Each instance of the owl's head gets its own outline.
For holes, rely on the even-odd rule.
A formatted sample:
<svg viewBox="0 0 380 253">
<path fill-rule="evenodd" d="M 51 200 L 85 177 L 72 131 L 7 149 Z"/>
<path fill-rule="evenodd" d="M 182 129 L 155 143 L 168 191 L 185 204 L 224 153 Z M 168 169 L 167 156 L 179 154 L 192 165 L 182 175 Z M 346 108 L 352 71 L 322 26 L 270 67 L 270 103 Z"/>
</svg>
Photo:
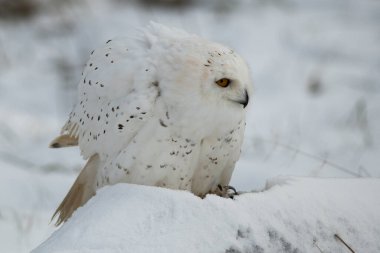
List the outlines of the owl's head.
<svg viewBox="0 0 380 253">
<path fill-rule="evenodd" d="M 173 119 L 172 123 L 184 126 L 192 126 L 194 131 L 198 132 L 202 135 L 230 131 L 239 122 L 243 120 L 251 97 L 252 87 L 250 72 L 247 65 L 243 59 L 231 49 L 216 43 L 208 41 L 197 36 L 181 32 L 157 40 L 153 46 L 155 53 L 159 56 L 156 65 L 156 75 L 160 86 L 162 99 Z"/>
</svg>

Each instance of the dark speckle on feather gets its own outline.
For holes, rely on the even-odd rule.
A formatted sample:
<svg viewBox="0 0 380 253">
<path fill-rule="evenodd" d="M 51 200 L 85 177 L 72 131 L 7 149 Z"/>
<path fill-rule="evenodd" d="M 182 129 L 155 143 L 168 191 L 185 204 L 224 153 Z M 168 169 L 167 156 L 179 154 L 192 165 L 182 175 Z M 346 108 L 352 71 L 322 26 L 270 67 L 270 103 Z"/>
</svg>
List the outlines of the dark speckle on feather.
<svg viewBox="0 0 380 253">
<path fill-rule="evenodd" d="M 159 119 L 159 122 L 162 127 L 167 127 L 167 126 L 163 121 L 162 119 Z"/>
</svg>

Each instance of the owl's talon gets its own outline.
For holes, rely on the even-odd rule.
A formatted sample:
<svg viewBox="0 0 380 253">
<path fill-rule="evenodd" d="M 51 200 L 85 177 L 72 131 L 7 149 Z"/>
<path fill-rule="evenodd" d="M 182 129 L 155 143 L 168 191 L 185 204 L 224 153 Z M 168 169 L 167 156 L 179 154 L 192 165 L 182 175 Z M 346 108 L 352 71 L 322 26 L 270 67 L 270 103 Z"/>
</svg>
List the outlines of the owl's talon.
<svg viewBox="0 0 380 253">
<path fill-rule="evenodd" d="M 234 195 L 239 195 L 239 194 L 236 189 L 232 186 L 228 186 L 230 185 L 226 186 L 227 190 L 228 192 L 228 190 L 232 190 Z"/>
<path fill-rule="evenodd" d="M 226 192 L 226 196 L 232 199 L 234 199 L 235 196 L 239 195 L 238 191 L 232 186 L 227 185 L 226 187 L 225 185 Z"/>
<path fill-rule="evenodd" d="M 235 197 L 233 196 L 239 195 L 239 192 L 232 186 L 226 185 L 228 186 L 221 186 L 219 183 L 217 186 L 220 192 L 218 195 L 224 197 L 233 199 Z"/>
</svg>

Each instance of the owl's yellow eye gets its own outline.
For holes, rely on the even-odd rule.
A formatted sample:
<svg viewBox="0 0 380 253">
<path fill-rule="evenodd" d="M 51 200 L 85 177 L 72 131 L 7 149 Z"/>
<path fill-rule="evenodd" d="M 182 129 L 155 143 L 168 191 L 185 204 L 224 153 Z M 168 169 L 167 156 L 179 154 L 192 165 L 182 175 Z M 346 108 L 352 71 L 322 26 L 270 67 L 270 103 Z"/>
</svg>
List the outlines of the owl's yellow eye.
<svg viewBox="0 0 380 253">
<path fill-rule="evenodd" d="M 217 80 L 215 83 L 221 87 L 223 88 L 228 87 L 231 81 L 229 81 L 231 80 L 227 78 L 224 78 Z"/>
</svg>

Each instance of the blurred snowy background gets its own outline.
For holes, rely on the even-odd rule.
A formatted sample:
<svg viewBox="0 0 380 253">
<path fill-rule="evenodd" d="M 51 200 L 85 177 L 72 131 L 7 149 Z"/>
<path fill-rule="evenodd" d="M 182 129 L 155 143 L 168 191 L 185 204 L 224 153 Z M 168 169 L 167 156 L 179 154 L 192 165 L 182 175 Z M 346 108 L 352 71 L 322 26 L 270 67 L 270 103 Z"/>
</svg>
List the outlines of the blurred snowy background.
<svg viewBox="0 0 380 253">
<path fill-rule="evenodd" d="M 74 103 L 77 83 L 84 64 L 93 49 L 113 37 L 128 34 L 136 28 L 146 25 L 150 20 L 177 27 L 229 46 L 245 57 L 251 67 L 255 90 L 249 114 L 242 157 L 234 173 L 232 184 L 239 190 L 261 189 L 267 179 L 276 175 L 289 175 L 319 177 L 380 177 L 380 0 L 235 0 L 189 1 L 163 0 L 159 1 L 95 0 L 66 1 L 52 0 L 0 0 L 0 227 L 0 252 L 28 252 L 49 236 L 55 229 L 49 222 L 51 215 L 68 190 L 84 162 L 76 148 L 53 150 L 47 148 L 48 144 L 58 133 Z"/>
</svg>

